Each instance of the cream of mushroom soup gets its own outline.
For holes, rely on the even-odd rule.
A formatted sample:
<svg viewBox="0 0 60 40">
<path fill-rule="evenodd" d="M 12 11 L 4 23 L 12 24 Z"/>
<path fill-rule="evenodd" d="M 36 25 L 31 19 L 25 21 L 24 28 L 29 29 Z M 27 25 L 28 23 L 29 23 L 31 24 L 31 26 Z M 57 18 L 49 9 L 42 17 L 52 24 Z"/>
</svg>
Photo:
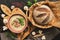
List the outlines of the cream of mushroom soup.
<svg viewBox="0 0 60 40">
<path fill-rule="evenodd" d="M 15 31 L 22 31 L 26 25 L 25 22 L 25 18 L 23 16 L 19 15 L 14 15 L 12 16 L 11 16 L 9 20 L 9 24 L 10 28 L 14 30 Z"/>
</svg>

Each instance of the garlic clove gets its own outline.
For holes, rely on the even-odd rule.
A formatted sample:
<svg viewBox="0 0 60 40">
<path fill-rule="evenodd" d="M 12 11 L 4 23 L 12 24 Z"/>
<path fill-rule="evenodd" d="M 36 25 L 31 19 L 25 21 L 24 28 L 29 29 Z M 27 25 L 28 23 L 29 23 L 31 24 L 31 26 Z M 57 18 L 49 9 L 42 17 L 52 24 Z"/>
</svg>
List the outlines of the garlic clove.
<svg viewBox="0 0 60 40">
<path fill-rule="evenodd" d="M 24 6 L 24 10 L 28 11 L 26 10 L 28 10 L 28 6 Z"/>
<path fill-rule="evenodd" d="M 14 9 L 16 7 L 13 5 L 12 4 L 11 9 Z"/>
<path fill-rule="evenodd" d="M 43 35 L 41 39 L 43 40 L 46 40 L 46 37 L 44 36 Z"/>
<path fill-rule="evenodd" d="M 5 26 L 3 26 L 3 31 L 7 30 L 8 28 Z"/>
<path fill-rule="evenodd" d="M 36 33 L 37 32 L 32 32 L 32 35 L 35 35 Z"/>
<path fill-rule="evenodd" d="M 1 17 L 4 18 L 5 16 L 5 14 L 1 14 Z"/>
<path fill-rule="evenodd" d="M 3 19 L 3 23 L 5 24 L 9 21 L 7 19 Z"/>
</svg>

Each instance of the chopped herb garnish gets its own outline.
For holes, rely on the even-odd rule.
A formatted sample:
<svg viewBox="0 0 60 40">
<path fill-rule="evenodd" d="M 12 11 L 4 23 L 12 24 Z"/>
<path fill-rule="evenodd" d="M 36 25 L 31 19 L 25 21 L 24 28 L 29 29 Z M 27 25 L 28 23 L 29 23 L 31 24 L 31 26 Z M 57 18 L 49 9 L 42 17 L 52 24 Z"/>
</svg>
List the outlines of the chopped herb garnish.
<svg viewBox="0 0 60 40">
<path fill-rule="evenodd" d="M 19 22 L 23 27 L 24 24 L 24 18 L 18 18 Z"/>
</svg>

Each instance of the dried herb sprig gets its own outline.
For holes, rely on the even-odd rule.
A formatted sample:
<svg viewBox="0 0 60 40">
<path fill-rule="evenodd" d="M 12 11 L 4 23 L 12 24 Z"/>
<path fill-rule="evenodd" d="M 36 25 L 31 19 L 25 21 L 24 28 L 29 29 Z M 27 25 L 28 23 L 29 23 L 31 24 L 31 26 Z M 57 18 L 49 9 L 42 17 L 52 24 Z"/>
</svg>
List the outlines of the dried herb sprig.
<svg viewBox="0 0 60 40">
<path fill-rule="evenodd" d="M 16 34 L 9 31 L 5 32 L 6 36 L 11 38 L 12 39 L 18 38 L 17 37 L 17 35 Z"/>
</svg>

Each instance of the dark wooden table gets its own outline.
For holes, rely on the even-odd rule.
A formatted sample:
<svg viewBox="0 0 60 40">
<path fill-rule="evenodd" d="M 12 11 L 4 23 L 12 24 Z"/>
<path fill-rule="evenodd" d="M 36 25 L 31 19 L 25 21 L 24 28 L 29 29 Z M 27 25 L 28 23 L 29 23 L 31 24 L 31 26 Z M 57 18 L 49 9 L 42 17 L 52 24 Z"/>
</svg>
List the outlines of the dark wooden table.
<svg viewBox="0 0 60 40">
<path fill-rule="evenodd" d="M 49 29 L 45 29 L 43 30 L 47 39 L 45 40 L 56 40 L 60 39 L 60 30 L 56 28 L 51 28 Z M 23 8 L 27 3 L 28 0 L 0 0 L 0 4 L 4 4 L 8 6 L 9 8 L 13 5 L 20 8 L 24 11 Z M 0 40 L 11 40 L 11 38 L 7 37 L 6 36 L 4 33 L 3 29 L 2 31 L 2 26 L 4 26 L 3 21 L 3 17 L 2 19 L 0 15 Z M 3 13 L 0 9 L 0 14 L 2 14 Z M 55 0 L 49 0 L 52 1 L 57 1 Z M 32 2 L 33 2 L 33 0 L 29 0 Z M 39 0 L 37 1 L 41 1 L 43 0 Z M 30 36 L 26 37 L 29 38 L 29 37 Z M 57 36 L 56 37 L 56 38 L 53 37 Z M 36 29 L 38 29 L 37 27 Z M 27 40 L 26 38 L 25 40 Z M 17 4 L 16 5 L 16 3 L 17 3 Z M 18 4 L 19 4 L 19 5 L 18 6 Z M 34 31 L 35 31 L 35 30 L 34 29 Z M 58 34 L 59 34 L 59 35 L 58 36 Z"/>
</svg>

